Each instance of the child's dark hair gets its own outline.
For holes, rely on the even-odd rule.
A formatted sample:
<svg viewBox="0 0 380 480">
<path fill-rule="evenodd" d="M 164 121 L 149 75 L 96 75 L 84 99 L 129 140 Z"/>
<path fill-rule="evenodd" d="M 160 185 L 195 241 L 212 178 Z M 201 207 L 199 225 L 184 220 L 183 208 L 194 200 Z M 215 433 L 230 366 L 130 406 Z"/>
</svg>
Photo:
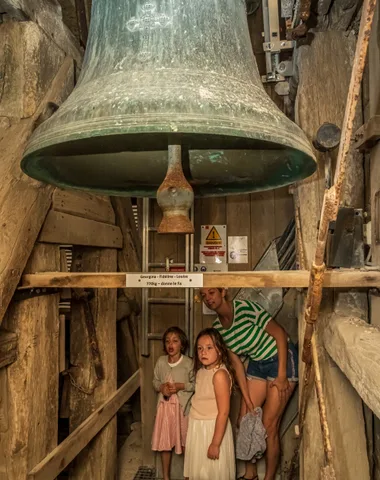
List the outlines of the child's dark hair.
<svg viewBox="0 0 380 480">
<path fill-rule="evenodd" d="M 202 364 L 198 356 L 198 347 L 197 349 L 199 339 L 204 336 L 209 336 L 212 340 L 216 349 L 220 355 L 220 363 L 224 364 L 231 376 L 232 385 L 234 382 L 235 371 L 228 354 L 228 349 L 220 333 L 214 328 L 208 328 L 201 330 L 198 335 L 195 342 L 194 353 L 194 376 L 202 366 Z"/>
<path fill-rule="evenodd" d="M 187 337 L 184 331 L 178 327 L 176 326 L 172 326 L 167 329 L 163 335 L 162 342 L 163 340 L 163 348 L 166 353 L 167 353 L 166 348 L 166 336 L 172 333 L 178 335 L 179 338 L 181 343 L 181 353 L 184 354 L 188 350 L 189 344 Z"/>
</svg>

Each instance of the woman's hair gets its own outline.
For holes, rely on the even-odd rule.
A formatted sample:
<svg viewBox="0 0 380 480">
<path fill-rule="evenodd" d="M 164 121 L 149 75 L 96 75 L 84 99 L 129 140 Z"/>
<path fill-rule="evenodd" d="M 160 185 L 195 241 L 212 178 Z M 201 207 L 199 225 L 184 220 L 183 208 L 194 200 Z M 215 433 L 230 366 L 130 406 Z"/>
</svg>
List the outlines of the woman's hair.
<svg viewBox="0 0 380 480">
<path fill-rule="evenodd" d="M 229 300 L 228 295 L 228 290 L 226 288 L 222 287 L 217 287 L 217 288 L 220 292 L 221 294 L 223 290 L 225 290 L 225 294 L 224 298 L 227 302 Z"/>
<path fill-rule="evenodd" d="M 176 326 L 172 326 L 167 329 L 163 335 L 162 342 L 163 340 L 163 348 L 166 353 L 167 353 L 166 348 L 166 339 L 167 335 L 171 334 L 175 334 L 179 337 L 181 344 L 181 352 L 182 354 L 186 353 L 187 350 L 189 346 L 189 343 L 186 335 L 184 331 L 178 327 Z"/>
<path fill-rule="evenodd" d="M 230 360 L 228 353 L 228 349 L 220 333 L 214 328 L 208 328 L 201 330 L 198 335 L 195 342 L 194 353 L 194 376 L 202 366 L 202 364 L 198 356 L 198 342 L 201 337 L 205 336 L 209 336 L 212 340 L 217 351 L 218 351 L 220 360 L 220 364 L 224 364 L 230 374 L 232 383 L 233 385 L 234 381 L 235 371 Z"/>
</svg>

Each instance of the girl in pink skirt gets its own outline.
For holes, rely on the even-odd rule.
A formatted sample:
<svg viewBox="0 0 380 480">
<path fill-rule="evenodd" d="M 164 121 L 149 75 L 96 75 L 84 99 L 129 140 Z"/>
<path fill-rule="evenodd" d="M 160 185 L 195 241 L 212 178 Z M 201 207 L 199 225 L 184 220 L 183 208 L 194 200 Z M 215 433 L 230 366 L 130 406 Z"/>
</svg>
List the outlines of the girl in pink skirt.
<svg viewBox="0 0 380 480">
<path fill-rule="evenodd" d="M 188 415 L 190 408 L 190 400 L 194 390 L 194 381 L 192 360 L 184 354 L 188 347 L 188 340 L 185 333 L 179 328 L 174 326 L 167 329 L 163 336 L 163 344 L 166 355 L 160 357 L 155 366 L 153 384 L 155 390 L 159 392 L 156 417 L 152 439 L 152 450 L 161 452 L 162 467 L 164 480 L 170 480 L 170 468 L 171 456 L 173 448 L 176 454 L 184 453 L 188 423 Z"/>
</svg>

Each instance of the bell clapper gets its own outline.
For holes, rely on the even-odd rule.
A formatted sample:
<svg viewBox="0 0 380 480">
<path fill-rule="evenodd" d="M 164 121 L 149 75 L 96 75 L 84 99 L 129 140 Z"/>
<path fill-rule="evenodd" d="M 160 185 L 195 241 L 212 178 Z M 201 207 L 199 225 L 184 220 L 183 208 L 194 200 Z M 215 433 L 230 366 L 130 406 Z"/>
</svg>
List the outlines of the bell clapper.
<svg viewBox="0 0 380 480">
<path fill-rule="evenodd" d="M 158 233 L 178 233 L 189 234 L 194 233 L 194 228 L 189 218 L 189 212 L 194 200 L 194 193 L 192 187 L 186 179 L 183 172 L 182 165 L 181 144 L 170 144 L 168 147 L 168 169 L 164 180 L 158 189 L 157 194 L 157 201 L 163 213 L 163 217 L 158 229 Z"/>
</svg>

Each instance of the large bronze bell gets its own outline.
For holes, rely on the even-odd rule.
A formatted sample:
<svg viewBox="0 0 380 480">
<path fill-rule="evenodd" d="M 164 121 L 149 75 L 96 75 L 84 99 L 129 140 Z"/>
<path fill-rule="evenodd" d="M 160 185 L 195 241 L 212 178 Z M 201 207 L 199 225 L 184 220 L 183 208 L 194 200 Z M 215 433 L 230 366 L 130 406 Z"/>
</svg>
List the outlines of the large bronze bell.
<svg viewBox="0 0 380 480">
<path fill-rule="evenodd" d="M 260 79 L 252 49 L 246 17 L 245 0 L 107 0 L 93 0 L 90 31 L 82 72 L 76 88 L 55 114 L 36 129 L 27 147 L 22 163 L 22 170 L 32 177 L 58 186 L 126 196 L 154 196 L 160 184 L 157 199 L 164 211 L 164 221 L 160 231 L 192 231 L 187 213 L 195 195 L 204 196 L 244 193 L 287 185 L 312 174 L 316 167 L 311 147 L 303 132 L 279 110 L 265 92 Z"/>
</svg>

